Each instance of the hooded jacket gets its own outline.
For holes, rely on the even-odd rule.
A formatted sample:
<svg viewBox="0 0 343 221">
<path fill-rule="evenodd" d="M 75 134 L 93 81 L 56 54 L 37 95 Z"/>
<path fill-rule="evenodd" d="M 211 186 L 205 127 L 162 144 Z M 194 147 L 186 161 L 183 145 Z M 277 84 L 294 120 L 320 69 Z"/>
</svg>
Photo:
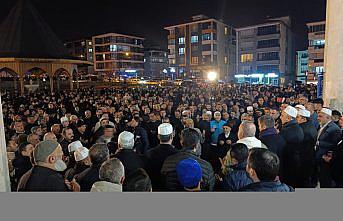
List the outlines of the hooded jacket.
<svg viewBox="0 0 343 221">
<path fill-rule="evenodd" d="M 291 187 L 284 184 L 279 181 L 273 181 L 271 182 L 260 182 L 252 183 L 246 186 L 239 190 L 241 192 L 294 192 L 294 189 Z"/>
</svg>

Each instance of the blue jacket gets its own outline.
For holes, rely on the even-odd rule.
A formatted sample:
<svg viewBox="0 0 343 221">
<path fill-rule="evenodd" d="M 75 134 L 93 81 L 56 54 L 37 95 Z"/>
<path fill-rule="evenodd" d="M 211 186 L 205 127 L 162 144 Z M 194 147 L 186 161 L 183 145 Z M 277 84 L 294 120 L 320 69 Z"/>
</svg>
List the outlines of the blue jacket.
<svg viewBox="0 0 343 221">
<path fill-rule="evenodd" d="M 226 125 L 226 121 L 222 120 L 221 120 L 218 122 L 214 120 L 213 119 L 210 123 L 210 128 L 213 129 L 211 128 L 216 128 L 214 133 L 212 133 L 211 140 L 213 144 L 217 144 L 219 135 L 223 132 L 223 129 L 222 128 L 225 123 Z"/>
<path fill-rule="evenodd" d="M 224 177 L 222 183 L 221 181 L 223 191 L 228 191 L 232 192 L 233 191 L 237 191 L 243 187 L 248 185 L 252 183 L 253 182 L 246 171 L 246 162 L 244 162 L 237 165 L 231 167 L 232 170 L 233 168 L 233 171 L 231 171 Z"/>
<path fill-rule="evenodd" d="M 294 192 L 294 189 L 291 187 L 284 184 L 279 181 L 274 181 L 270 182 L 260 182 L 252 183 L 247 186 L 246 186 L 239 190 L 241 192 Z"/>
</svg>

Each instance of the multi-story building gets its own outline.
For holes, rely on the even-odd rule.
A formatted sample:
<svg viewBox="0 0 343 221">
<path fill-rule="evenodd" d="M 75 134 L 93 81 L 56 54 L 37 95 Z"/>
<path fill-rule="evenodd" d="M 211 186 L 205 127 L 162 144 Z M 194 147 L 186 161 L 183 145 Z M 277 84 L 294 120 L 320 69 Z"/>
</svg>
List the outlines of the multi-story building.
<svg viewBox="0 0 343 221">
<path fill-rule="evenodd" d="M 280 17 L 282 18 L 269 19 L 264 23 L 236 29 L 237 34 L 237 38 L 236 79 L 238 83 L 247 82 L 258 84 L 272 84 L 274 85 L 283 84 L 294 81 L 296 76 L 295 71 L 295 50 L 293 42 L 293 35 L 291 29 L 291 21 L 290 17 Z"/>
<path fill-rule="evenodd" d="M 193 16 L 193 17 L 191 22 L 165 27 L 165 29 L 169 31 L 168 42 L 169 56 L 168 54 L 169 64 L 173 69 L 178 78 L 206 78 L 209 71 L 218 73 L 218 78 L 224 80 L 233 80 L 235 71 L 235 30 L 231 27 L 218 20 L 207 17 L 203 15 Z"/>
<path fill-rule="evenodd" d="M 144 76 L 148 76 L 154 78 L 165 78 L 168 73 L 167 66 L 168 68 L 168 61 L 167 52 L 166 50 L 156 49 L 146 49 L 144 55 Z"/>
<path fill-rule="evenodd" d="M 64 44 L 70 54 L 74 57 L 78 59 L 88 61 L 93 63 L 93 57 L 94 59 L 93 52 L 93 47 L 92 40 L 90 39 L 80 39 L 82 40 L 71 41 Z M 78 65 L 78 70 L 81 75 L 81 79 L 84 75 L 86 75 L 94 73 L 94 66 L 92 65 L 88 65 L 84 64 L 82 65 Z"/>
<path fill-rule="evenodd" d="M 77 58 L 80 59 L 88 61 L 93 62 L 93 49 L 92 40 L 90 39 L 83 39 L 75 41 L 67 42 L 64 44 L 67 49 L 72 56 Z"/>
<path fill-rule="evenodd" d="M 319 21 L 321 22 L 317 22 L 309 23 L 307 25 L 308 29 L 308 33 L 309 47 L 308 46 L 309 60 L 308 65 L 309 69 L 307 78 L 307 82 L 310 83 L 317 83 L 318 81 L 318 74 L 324 74 L 325 70 L 324 69 L 324 59 L 325 37 L 325 21 Z"/>
<path fill-rule="evenodd" d="M 114 33 L 108 33 L 101 35 L 94 36 L 92 37 L 94 56 L 94 67 L 96 72 L 111 74 L 113 76 L 139 76 L 143 74 L 144 70 L 144 49 L 143 44 L 144 38 Z"/>
<path fill-rule="evenodd" d="M 297 81 L 301 81 L 302 83 L 306 83 L 307 79 L 308 69 L 308 51 L 306 50 L 302 51 L 297 51 L 297 56 L 296 54 L 297 60 L 296 64 L 297 76 Z"/>
</svg>

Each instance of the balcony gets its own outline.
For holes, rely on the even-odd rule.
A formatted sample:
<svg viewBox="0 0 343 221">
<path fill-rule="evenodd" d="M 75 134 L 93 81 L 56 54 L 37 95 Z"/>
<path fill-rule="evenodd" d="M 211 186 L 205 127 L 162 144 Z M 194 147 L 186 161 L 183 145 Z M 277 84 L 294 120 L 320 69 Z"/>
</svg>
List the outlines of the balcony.
<svg viewBox="0 0 343 221">
<path fill-rule="evenodd" d="M 208 29 L 204 29 L 202 30 L 202 34 L 214 33 L 218 32 L 214 29 L 212 28 Z"/>
</svg>

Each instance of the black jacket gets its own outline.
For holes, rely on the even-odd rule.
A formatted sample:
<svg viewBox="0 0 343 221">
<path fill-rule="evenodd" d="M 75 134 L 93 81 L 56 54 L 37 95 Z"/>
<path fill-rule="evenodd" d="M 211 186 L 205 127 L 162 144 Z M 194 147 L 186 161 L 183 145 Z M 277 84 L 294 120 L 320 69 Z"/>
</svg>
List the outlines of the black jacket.
<svg viewBox="0 0 343 221">
<path fill-rule="evenodd" d="M 246 186 L 239 190 L 241 192 L 294 192 L 294 189 L 291 187 L 284 184 L 279 181 L 274 181 L 272 182 L 262 182 L 252 183 Z"/>
<path fill-rule="evenodd" d="M 144 163 L 142 159 L 137 153 L 132 150 L 126 149 L 121 149 L 117 151 L 117 153 L 112 157 L 118 158 L 122 163 L 125 169 L 125 175 L 126 177 L 140 168 L 144 168 Z"/>
<path fill-rule="evenodd" d="M 79 184 L 81 189 L 81 192 L 89 192 L 91 189 L 92 185 L 96 182 L 100 180 L 99 177 L 99 170 L 101 166 L 101 164 L 97 165 L 93 165 L 89 168 L 78 174 L 74 176 L 76 180 Z"/>
<path fill-rule="evenodd" d="M 342 135 L 342 133 L 339 127 L 332 121 L 324 128 L 318 139 L 319 143 L 316 148 L 316 154 L 315 154 L 317 162 L 321 160 L 322 156 L 328 152 L 329 151 L 333 151 L 337 146 L 337 145 L 341 139 Z"/>
<path fill-rule="evenodd" d="M 303 148 L 301 153 L 302 165 L 301 171 L 304 182 L 300 187 L 304 188 L 308 187 L 312 187 L 311 180 L 311 176 L 313 175 L 315 166 L 315 152 L 314 148 L 316 143 L 318 133 L 317 132 L 316 128 L 311 120 L 307 122 L 300 124 L 300 126 L 303 130 L 304 134 L 304 139 L 302 147 Z"/>
<path fill-rule="evenodd" d="M 281 136 L 285 139 L 286 143 L 283 159 L 283 173 L 281 179 L 284 183 L 293 187 L 298 187 L 299 183 L 302 183 L 301 169 L 302 165 L 302 156 L 304 136 L 303 130 L 294 119 L 283 126 L 281 132 L 280 131 Z"/>
<path fill-rule="evenodd" d="M 56 171 L 49 168 L 39 166 L 35 166 L 25 174 L 22 177 L 19 183 L 18 187 L 18 191 L 21 192 L 61 192 L 69 191 L 69 190 L 64 181 L 64 179 L 62 175 Z"/>
<path fill-rule="evenodd" d="M 30 157 L 24 156 L 20 154 L 17 151 L 15 158 L 12 163 L 13 166 L 15 170 L 15 177 L 17 182 L 19 182 L 20 178 L 27 172 L 32 168 L 32 165 Z"/>
<path fill-rule="evenodd" d="M 279 157 L 280 161 L 280 165 L 279 176 L 282 177 L 283 177 L 283 160 L 284 162 L 283 155 L 285 150 L 286 144 L 286 142 L 284 138 L 279 134 L 278 134 L 276 129 L 274 128 L 269 128 L 260 132 L 260 136 L 259 137 L 262 143 L 266 145 L 268 149 L 269 150 L 275 153 Z"/>
<path fill-rule="evenodd" d="M 154 191 L 161 191 L 165 190 L 165 183 L 162 178 L 161 174 L 161 170 L 164 162 L 166 158 L 176 153 L 177 153 L 177 151 L 174 146 L 166 144 L 160 144 L 154 148 L 150 149 L 146 154 L 147 160 L 146 170 L 150 177 L 152 183 L 152 187 Z"/>
<path fill-rule="evenodd" d="M 63 139 L 59 142 L 62 148 L 64 156 L 69 156 L 69 152 L 68 147 L 71 142 L 69 142 L 65 139 Z"/>
<path fill-rule="evenodd" d="M 343 188 L 343 148 L 343 140 L 342 140 L 337 147 L 333 153 L 333 158 L 331 162 L 332 179 L 334 180 L 336 184 L 336 188 Z"/>
<path fill-rule="evenodd" d="M 77 162 L 73 168 L 70 168 L 66 171 L 64 176 L 66 180 L 72 181 L 75 175 L 79 174 L 85 170 L 89 168 L 89 167 L 83 164 L 78 163 Z"/>
<path fill-rule="evenodd" d="M 183 190 L 183 188 L 180 184 L 177 177 L 176 171 L 176 167 L 179 162 L 184 159 L 189 158 L 195 159 L 200 165 L 202 169 L 202 176 L 203 180 L 202 185 L 203 183 L 202 189 L 208 191 L 213 191 L 215 183 L 215 178 L 213 169 L 210 163 L 198 157 L 192 152 L 188 150 L 183 150 L 181 151 L 168 157 L 163 164 L 161 171 L 161 174 L 166 177 L 165 178 L 166 183 L 165 183 L 167 190 L 172 191 L 179 191 Z"/>
<path fill-rule="evenodd" d="M 134 129 L 135 143 L 135 148 L 138 154 L 144 154 L 149 150 L 150 146 L 148 135 L 146 130 L 142 127 L 139 126 Z"/>
<path fill-rule="evenodd" d="M 231 167 L 232 171 L 228 172 L 228 174 L 227 175 L 223 177 L 223 181 L 221 182 L 221 186 L 223 191 L 237 191 L 253 182 L 249 175 L 246 171 L 246 162 L 244 162 L 237 165 Z"/>
</svg>

